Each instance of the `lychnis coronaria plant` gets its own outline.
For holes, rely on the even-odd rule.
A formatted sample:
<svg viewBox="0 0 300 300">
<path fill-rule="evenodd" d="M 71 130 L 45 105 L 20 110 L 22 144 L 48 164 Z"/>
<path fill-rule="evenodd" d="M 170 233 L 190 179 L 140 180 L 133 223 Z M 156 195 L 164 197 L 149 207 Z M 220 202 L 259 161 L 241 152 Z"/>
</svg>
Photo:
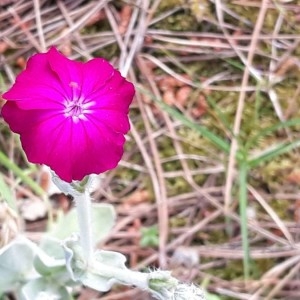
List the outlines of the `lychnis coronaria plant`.
<svg viewBox="0 0 300 300">
<path fill-rule="evenodd" d="M 129 130 L 128 110 L 134 95 L 134 86 L 121 76 L 120 72 L 116 70 L 105 60 L 101 58 L 96 58 L 86 62 L 73 61 L 65 57 L 53 47 L 46 53 L 36 54 L 29 59 L 25 70 L 17 76 L 15 84 L 2 97 L 7 101 L 2 110 L 2 116 L 12 130 L 20 135 L 22 146 L 30 162 L 48 165 L 63 181 L 81 180 L 87 175 L 94 173 L 98 174 L 115 167 L 123 155 L 124 136 Z"/>
<path fill-rule="evenodd" d="M 89 188 L 92 174 L 99 174 L 116 167 L 122 156 L 125 139 L 125 135 L 130 129 L 128 113 L 135 91 L 133 84 L 127 81 L 106 59 L 96 58 L 86 62 L 73 61 L 63 56 L 56 48 L 52 47 L 48 52 L 36 54 L 29 59 L 25 70 L 18 75 L 15 84 L 1 96 L 7 100 L 2 109 L 2 116 L 9 125 L 12 131 L 20 135 L 22 146 L 30 162 L 48 165 L 55 174 L 53 180 L 63 192 L 73 196 L 76 205 L 79 235 L 67 236 L 63 242 L 56 240 L 53 252 L 48 245 L 53 245 L 53 240 L 41 243 L 40 248 L 28 240 L 17 240 L 0 251 L 0 289 L 0 294 L 6 291 L 11 291 L 9 287 L 17 287 L 21 299 L 72 299 L 66 286 L 72 286 L 77 283 L 105 292 L 109 290 L 115 283 L 134 285 L 149 292 L 158 299 L 191 300 L 204 298 L 202 291 L 196 287 L 181 284 L 166 271 L 157 271 L 146 273 L 132 271 L 125 266 L 126 258 L 119 252 L 97 250 L 93 225 L 100 222 L 92 218 L 97 207 L 97 216 L 102 216 L 99 227 L 101 232 L 95 232 L 101 237 L 105 236 L 114 220 L 114 209 L 110 206 L 92 207 Z M 61 252 L 55 256 L 57 244 Z M 9 270 L 9 274 L 2 274 L 5 270 Z M 26 256 L 29 262 L 23 263 Z"/>
</svg>

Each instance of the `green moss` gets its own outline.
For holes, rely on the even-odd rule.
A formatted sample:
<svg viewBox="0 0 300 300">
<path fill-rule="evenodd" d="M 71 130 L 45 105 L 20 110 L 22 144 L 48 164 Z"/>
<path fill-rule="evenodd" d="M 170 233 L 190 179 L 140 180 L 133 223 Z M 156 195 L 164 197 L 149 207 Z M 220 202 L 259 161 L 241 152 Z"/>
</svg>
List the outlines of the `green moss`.
<svg viewBox="0 0 300 300">
<path fill-rule="evenodd" d="M 215 244 L 213 245 L 222 244 L 228 241 L 228 236 L 225 231 L 225 227 L 224 230 L 219 230 L 221 229 L 216 230 L 212 230 L 208 232 L 210 233 L 205 233 L 205 244 L 210 244 L 208 245 Z M 198 236 L 200 238 L 202 238 L 202 233 L 200 232 Z"/>
<path fill-rule="evenodd" d="M 115 43 L 108 45 L 94 52 L 93 55 L 96 57 L 102 57 L 108 60 L 112 60 L 114 57 L 118 57 L 120 52 L 118 45 Z"/>
<path fill-rule="evenodd" d="M 287 220 L 292 221 L 293 219 L 293 215 L 290 213 L 289 212 L 291 205 L 289 201 L 280 199 L 272 199 L 269 204 L 271 206 L 278 216 L 282 221 Z"/>
<path fill-rule="evenodd" d="M 160 137 L 156 139 L 156 141 L 157 147 L 160 152 L 160 156 L 163 158 L 167 158 L 176 155 L 176 153 L 172 139 L 166 136 L 160 136 Z"/>
<path fill-rule="evenodd" d="M 176 217 L 171 217 L 169 220 L 169 224 L 171 228 L 175 228 L 182 227 L 186 226 L 187 222 L 187 218 L 180 217 L 174 216 Z"/>
<path fill-rule="evenodd" d="M 251 171 L 257 175 L 257 179 L 260 180 L 260 183 L 264 183 L 268 188 L 268 190 L 274 193 L 282 191 L 282 187 L 285 186 L 286 181 L 287 177 L 291 172 L 297 166 L 289 154 L 285 156 L 281 156 L 266 163 L 262 165 L 254 171 L 255 170 Z"/>
<path fill-rule="evenodd" d="M 215 156 L 215 158 L 219 157 L 219 152 L 213 144 L 207 139 L 202 137 L 199 133 L 192 129 L 185 127 L 181 127 L 178 131 L 178 135 L 183 138 L 182 139 L 182 147 L 184 151 L 186 154 L 207 155 L 209 154 L 210 158 Z"/>
<path fill-rule="evenodd" d="M 243 264 L 242 260 L 226 260 L 226 264 L 225 267 L 211 269 L 206 272 L 212 275 L 217 276 L 224 280 L 234 281 L 239 280 L 237 281 L 243 280 Z M 261 260 L 252 261 L 251 264 L 251 278 L 256 279 L 260 279 L 262 275 L 270 269 L 275 263 L 276 265 L 276 260 L 274 259 L 259 259 Z M 204 260 L 202 260 L 202 263 L 211 261 L 207 259 Z"/>
<path fill-rule="evenodd" d="M 173 9 L 175 7 L 181 7 L 183 3 L 183 1 L 181 0 L 162 0 L 164 1 L 160 1 L 160 3 L 157 9 L 157 12 L 161 12 L 166 11 L 170 9 Z"/>
<path fill-rule="evenodd" d="M 170 197 L 178 195 L 189 192 L 192 190 L 189 183 L 183 178 L 181 177 L 178 177 L 174 178 L 166 178 L 165 180 L 167 192 L 168 196 Z"/>
<path fill-rule="evenodd" d="M 165 0 L 160 2 L 160 4 L 155 15 L 158 16 L 167 11 L 175 8 L 179 8 L 179 10 L 171 15 L 165 18 L 153 26 L 156 28 L 175 31 L 188 31 L 197 30 L 200 23 L 198 23 L 196 17 L 195 10 L 192 10 L 187 6 L 183 8 L 183 0 Z"/>
</svg>

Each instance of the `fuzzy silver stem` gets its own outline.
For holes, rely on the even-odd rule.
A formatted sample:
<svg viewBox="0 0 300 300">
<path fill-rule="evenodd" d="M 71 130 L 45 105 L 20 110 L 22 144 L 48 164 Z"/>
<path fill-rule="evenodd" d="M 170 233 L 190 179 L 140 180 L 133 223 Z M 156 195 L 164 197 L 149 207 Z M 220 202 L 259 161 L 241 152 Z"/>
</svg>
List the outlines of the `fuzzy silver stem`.
<svg viewBox="0 0 300 300">
<path fill-rule="evenodd" d="M 93 250 L 92 229 L 92 225 L 91 202 L 91 198 L 89 192 L 85 190 L 83 193 L 75 193 L 74 198 L 76 205 L 77 215 L 79 228 L 80 242 L 87 264 L 89 264 L 93 254 Z"/>
<path fill-rule="evenodd" d="M 129 269 L 125 268 L 116 267 L 102 263 L 97 262 L 99 261 L 94 261 L 92 266 L 90 267 L 93 267 L 93 272 L 94 272 L 102 276 L 109 278 L 113 278 L 122 284 L 127 285 L 135 286 L 141 289 L 141 290 L 145 290 L 149 289 L 149 284 L 150 274 L 148 273 L 142 273 L 137 271 L 133 271 Z"/>
</svg>

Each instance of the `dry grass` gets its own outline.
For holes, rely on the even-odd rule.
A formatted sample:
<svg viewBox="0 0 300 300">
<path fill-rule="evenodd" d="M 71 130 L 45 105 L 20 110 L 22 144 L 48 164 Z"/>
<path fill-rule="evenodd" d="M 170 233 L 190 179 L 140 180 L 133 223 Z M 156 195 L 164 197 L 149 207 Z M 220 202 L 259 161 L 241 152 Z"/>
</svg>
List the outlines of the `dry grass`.
<svg viewBox="0 0 300 300">
<path fill-rule="evenodd" d="M 251 169 L 248 178 L 248 225 L 252 274 L 249 280 L 243 280 L 242 261 L 244 254 L 241 240 L 238 185 L 239 173 L 236 162 L 236 154 L 240 146 L 267 127 L 299 117 L 300 16 L 299 1 L 221 1 L 179 1 L 155 0 L 119 1 L 43 0 L 21 1 L 0 1 L 0 69 L 3 80 L 9 87 L 30 54 L 47 49 L 50 45 L 57 45 L 62 52 L 71 57 L 85 60 L 101 55 L 111 60 L 137 87 L 136 98 L 131 111 L 131 129 L 124 157 L 119 167 L 103 176 L 102 185 L 95 191 L 94 199 L 115 204 L 119 217 L 114 231 L 102 247 L 127 254 L 130 266 L 137 269 L 152 266 L 171 269 L 178 278 L 197 283 L 208 282 L 207 289 L 225 299 L 300 299 L 299 200 L 300 168 L 299 151 L 295 149 Z M 8 133 L 5 124 L 1 121 L 0 148 L 5 154 L 44 187 L 43 172 L 28 166 L 14 137 Z M 230 142 L 230 153 L 223 152 L 157 104 L 155 99 L 160 99 L 197 124 L 202 124 L 225 140 Z M 299 140 L 299 126 L 293 126 L 263 135 L 249 152 L 250 156 L 258 155 L 279 141 Z M 16 192 L 19 203 L 26 197 L 33 201 L 40 201 L 34 190 L 21 182 L 12 170 L 2 167 L 4 181 Z M 142 228 L 157 225 L 159 235 L 157 246 L 140 247 Z M 131 289 L 115 290 L 100 299 L 146 299 L 147 295 Z M 42 221 L 26 222 L 25 234 L 37 240 L 43 232 Z M 79 299 L 100 298 L 98 294 L 90 295 L 91 291 L 83 291 Z M 55 197 L 56 205 L 62 205 L 67 199 Z"/>
</svg>

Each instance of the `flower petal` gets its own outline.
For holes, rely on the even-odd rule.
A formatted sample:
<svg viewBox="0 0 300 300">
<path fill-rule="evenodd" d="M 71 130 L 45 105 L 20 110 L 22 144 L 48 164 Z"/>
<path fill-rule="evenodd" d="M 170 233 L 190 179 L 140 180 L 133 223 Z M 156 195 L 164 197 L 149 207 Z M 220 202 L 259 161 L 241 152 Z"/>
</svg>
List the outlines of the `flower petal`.
<svg viewBox="0 0 300 300">
<path fill-rule="evenodd" d="M 82 93 L 83 71 L 83 63 L 78 61 L 73 61 L 69 59 L 64 56 L 55 48 L 51 47 L 47 54 L 47 58 L 52 71 L 56 73 L 56 75 L 64 89 L 65 93 L 69 99 L 73 99 L 75 96 L 79 98 Z"/>
<path fill-rule="evenodd" d="M 127 113 L 119 112 L 121 111 L 111 110 L 105 110 L 101 109 L 103 110 L 98 110 L 88 116 L 88 120 L 93 123 L 97 126 L 103 126 L 103 125 L 107 127 L 111 130 L 117 133 L 120 133 L 125 134 L 129 131 L 130 127 L 129 121 Z"/>
<path fill-rule="evenodd" d="M 133 97 L 135 93 L 134 86 L 129 82 L 128 82 L 124 79 L 123 78 L 122 82 L 117 89 L 115 89 L 107 90 L 105 87 L 105 90 L 102 95 L 102 91 L 101 91 L 97 94 L 98 93 L 93 93 L 90 98 L 91 100 L 95 101 L 95 105 L 93 107 L 97 108 L 98 109 L 103 109 L 120 110 L 126 113 L 128 112 L 128 109 Z"/>
<path fill-rule="evenodd" d="M 46 110 L 48 111 L 40 110 L 24 110 L 20 108 L 17 102 L 11 101 L 7 101 L 1 110 L 1 114 L 4 119 L 9 125 L 12 131 L 16 133 L 21 134 L 27 131 L 31 132 L 32 130 L 42 122 L 52 117 L 59 116 L 63 119 L 60 113 L 57 112 L 57 110 Z"/>
<path fill-rule="evenodd" d="M 72 182 L 72 169 L 74 161 L 71 155 L 72 147 L 72 133 L 70 130 L 70 126 L 72 125 L 72 121 L 68 122 L 68 118 L 61 121 L 58 116 L 57 118 L 53 117 L 41 123 L 35 127 L 33 132 L 25 131 L 21 136 L 22 145 L 27 157 L 30 162 L 48 165 L 60 178 L 68 182 Z"/>
<path fill-rule="evenodd" d="M 82 88 L 84 95 L 88 96 L 89 95 L 96 90 L 97 90 L 102 87 L 106 84 L 106 82 L 110 80 L 112 76 L 114 76 L 115 71 L 112 65 L 104 59 L 102 58 L 95 58 L 83 64 L 82 68 L 83 76 Z"/>
<path fill-rule="evenodd" d="M 36 54 L 29 59 L 25 70 L 18 75 L 16 81 L 9 91 L 8 91 L 1 96 L 7 100 L 18 101 L 20 107 L 24 109 L 46 109 L 60 106 L 64 98 L 64 92 L 62 86 L 55 73 L 51 69 L 48 63 L 47 56 L 46 54 Z"/>
<path fill-rule="evenodd" d="M 39 110 L 22 110 L 13 102 L 7 102 L 2 109 L 2 114 L 6 122 L 10 124 L 10 128 L 15 132 L 20 134 L 22 146 L 29 161 L 33 163 L 46 164 L 58 174 L 61 174 L 61 178 L 71 180 L 71 169 L 72 161 L 67 159 L 71 150 L 70 137 L 70 132 L 66 126 L 66 118 L 52 110 L 47 112 Z"/>
<path fill-rule="evenodd" d="M 77 132 L 76 133 L 72 140 L 72 178 L 76 180 L 80 180 L 85 176 L 93 173 L 98 174 L 104 172 L 117 166 L 123 154 L 123 147 L 125 140 L 123 134 L 116 133 L 108 129 L 104 126 L 95 126 L 88 122 L 79 122 L 75 124 L 73 122 L 73 132 Z"/>
</svg>

